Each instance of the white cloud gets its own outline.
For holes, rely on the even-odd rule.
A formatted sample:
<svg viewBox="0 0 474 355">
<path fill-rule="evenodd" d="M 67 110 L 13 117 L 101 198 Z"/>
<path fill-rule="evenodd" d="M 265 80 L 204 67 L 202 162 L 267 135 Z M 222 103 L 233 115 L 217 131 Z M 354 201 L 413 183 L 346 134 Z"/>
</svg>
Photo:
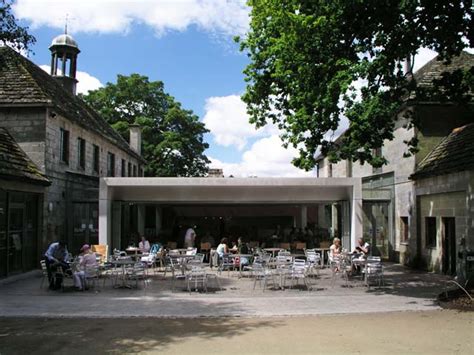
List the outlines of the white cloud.
<svg viewBox="0 0 474 355">
<path fill-rule="evenodd" d="M 232 175 L 236 177 L 247 177 L 251 176 L 266 177 L 292 177 L 315 176 L 314 172 L 306 172 L 297 168 L 291 164 L 291 160 L 297 155 L 296 149 L 292 148 L 285 149 L 278 135 L 271 135 L 273 136 L 263 138 L 255 142 L 250 149 L 244 152 L 240 163 L 226 163 L 214 158 L 210 157 L 211 163 L 210 168 L 223 168 L 225 176 Z"/>
<path fill-rule="evenodd" d="M 64 29 L 65 15 L 68 14 L 71 32 L 83 32 L 124 33 L 129 32 L 133 23 L 145 24 L 151 27 L 160 35 L 170 30 L 183 31 L 191 25 L 195 25 L 202 30 L 230 35 L 239 35 L 245 33 L 249 25 L 248 8 L 243 0 L 105 0 L 17 0 L 13 6 L 15 15 L 20 19 L 31 21 L 31 26 L 35 28 L 46 26 Z"/>
<path fill-rule="evenodd" d="M 95 90 L 104 86 L 99 79 L 93 76 L 86 72 L 81 71 L 77 71 L 76 76 L 78 81 L 77 88 L 77 93 L 86 94 L 91 90 Z M 50 65 L 40 65 L 41 68 L 49 74 L 51 69 Z"/>
<path fill-rule="evenodd" d="M 205 110 L 203 121 L 213 136 L 216 143 L 224 147 L 234 146 L 239 150 L 243 150 L 250 138 L 258 137 L 271 134 L 275 132 L 273 125 L 268 125 L 260 129 L 256 130 L 254 125 L 249 123 L 249 117 L 246 112 L 246 107 L 238 95 L 230 95 L 221 97 L 211 97 L 206 99 Z"/>
<path fill-rule="evenodd" d="M 415 72 L 427 63 L 432 59 L 436 57 L 437 53 L 437 52 L 434 51 L 427 48 L 420 48 L 415 56 L 415 59 L 413 68 L 413 72 Z"/>
</svg>

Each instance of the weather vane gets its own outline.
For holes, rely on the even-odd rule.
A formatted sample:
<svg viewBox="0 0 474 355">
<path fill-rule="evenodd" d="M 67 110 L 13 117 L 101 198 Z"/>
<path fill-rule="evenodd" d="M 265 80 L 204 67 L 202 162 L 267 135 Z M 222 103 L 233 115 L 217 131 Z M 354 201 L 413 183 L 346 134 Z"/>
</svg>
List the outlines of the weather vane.
<svg viewBox="0 0 474 355">
<path fill-rule="evenodd" d="M 65 34 L 67 34 L 68 24 L 68 16 L 70 15 L 66 14 L 65 21 Z"/>
</svg>

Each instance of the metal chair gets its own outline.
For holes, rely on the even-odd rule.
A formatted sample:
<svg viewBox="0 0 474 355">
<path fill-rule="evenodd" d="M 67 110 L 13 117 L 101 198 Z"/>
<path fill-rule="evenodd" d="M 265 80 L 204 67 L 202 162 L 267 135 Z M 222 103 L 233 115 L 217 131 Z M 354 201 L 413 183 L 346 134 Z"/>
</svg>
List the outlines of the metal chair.
<svg viewBox="0 0 474 355">
<path fill-rule="evenodd" d="M 306 260 L 309 266 L 309 270 L 310 270 L 312 274 L 314 274 L 313 270 L 316 270 L 316 275 L 319 276 L 319 269 L 321 265 L 321 257 L 320 253 L 318 253 L 313 249 L 305 249 Z"/>
<path fill-rule="evenodd" d="M 40 262 L 42 273 L 42 278 L 40 286 L 40 290 L 43 286 L 43 282 L 44 284 L 45 279 L 49 281 L 48 276 L 48 272 L 45 260 L 41 260 Z"/>
<path fill-rule="evenodd" d="M 275 283 L 274 280 L 274 275 L 272 271 L 268 269 L 262 264 L 258 263 L 254 263 L 252 266 L 252 274 L 254 278 L 254 285 L 253 289 L 255 290 L 257 282 L 257 280 L 261 286 L 263 281 L 263 285 L 262 289 L 264 293 L 265 290 L 269 279 L 271 279 L 274 286 Z"/>
<path fill-rule="evenodd" d="M 313 287 L 308 284 L 307 279 L 308 266 L 305 260 L 301 259 L 295 259 L 291 268 L 291 272 L 289 276 L 293 282 L 292 282 L 292 287 L 294 286 L 293 281 L 294 283 L 296 280 L 296 285 L 298 285 L 300 280 L 302 279 L 308 291 L 309 290 Z"/>
<path fill-rule="evenodd" d="M 200 284 L 206 293 L 207 291 L 207 275 L 205 271 L 202 267 L 199 267 L 193 266 L 189 273 L 186 275 L 187 285 L 188 292 L 191 293 L 191 284 L 194 283 L 194 288 L 197 292 L 199 286 Z"/>
<path fill-rule="evenodd" d="M 371 279 L 375 279 L 377 282 L 379 287 L 384 285 L 384 281 L 383 266 L 380 257 L 372 257 L 367 257 L 366 265 L 363 271 L 364 273 L 366 286 L 370 288 L 370 283 Z"/>
</svg>

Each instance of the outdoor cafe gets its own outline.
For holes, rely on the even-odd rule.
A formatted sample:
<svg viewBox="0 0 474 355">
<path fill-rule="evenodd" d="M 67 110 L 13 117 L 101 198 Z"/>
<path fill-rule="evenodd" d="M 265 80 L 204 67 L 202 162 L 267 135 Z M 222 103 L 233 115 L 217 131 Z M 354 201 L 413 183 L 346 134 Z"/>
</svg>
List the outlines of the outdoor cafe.
<svg viewBox="0 0 474 355">
<path fill-rule="evenodd" d="M 310 290 L 312 281 L 325 266 L 330 269 L 334 280 L 338 274 L 346 279 L 359 273 L 368 281 L 371 269 L 377 271 L 382 261 L 367 255 L 357 255 L 352 252 L 362 231 L 361 220 L 361 191 L 360 180 L 348 178 L 333 179 L 289 178 L 234 179 L 204 178 L 102 178 L 100 187 L 99 220 L 99 245 L 91 246 L 97 257 L 97 264 L 81 274 L 86 284 L 100 281 L 105 285 L 108 280 L 114 288 L 146 288 L 148 281 L 155 276 L 170 281 L 172 290 L 178 284 L 190 289 L 221 288 L 219 280 L 226 275 L 252 278 L 254 290 L 258 283 L 265 289 L 268 283 L 281 290 L 301 282 Z M 326 206 L 338 204 L 337 234 L 318 234 L 314 224 L 321 225 L 317 206 Z M 170 240 L 168 219 L 173 219 L 178 229 L 184 227 L 179 223 L 187 223 L 187 233 L 192 230 L 193 239 L 182 244 L 180 239 Z M 154 212 L 155 230 L 160 230 L 161 237 L 153 236 L 149 242 L 145 231 L 149 226 L 146 222 L 150 205 Z M 133 222 L 141 242 L 131 240 L 127 229 Z M 336 253 L 331 244 L 333 239 L 343 241 Z M 79 259 L 71 257 L 70 266 L 75 269 Z M 130 208 L 135 208 L 135 221 L 130 219 Z M 199 231 L 198 226 L 192 223 L 207 226 Z M 198 240 L 195 229 L 202 235 Z"/>
</svg>

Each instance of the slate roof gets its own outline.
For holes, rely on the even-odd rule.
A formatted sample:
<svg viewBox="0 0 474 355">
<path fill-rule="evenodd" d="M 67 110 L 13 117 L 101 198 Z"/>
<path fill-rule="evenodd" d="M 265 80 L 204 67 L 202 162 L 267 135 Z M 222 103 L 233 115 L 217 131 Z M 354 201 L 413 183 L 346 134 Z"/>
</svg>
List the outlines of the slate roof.
<svg viewBox="0 0 474 355">
<path fill-rule="evenodd" d="M 5 128 L 0 127 L 0 179 L 20 181 L 44 185 L 46 186 L 51 184 L 50 180 L 46 177 L 27 155 L 19 146 Z"/>
<path fill-rule="evenodd" d="M 422 178 L 441 175 L 456 172 L 470 170 L 474 170 L 474 123 L 455 129 L 434 148 L 419 164 L 414 174 L 410 177 L 415 180 Z"/>
<path fill-rule="evenodd" d="M 134 151 L 118 132 L 117 132 L 95 111 L 81 99 L 66 90 L 51 76 L 42 69 L 7 46 L 0 47 L 0 106 L 51 106 L 61 115 L 86 129 L 91 130 L 100 135 L 112 143 L 143 162 L 145 161 L 139 154 Z"/>
<path fill-rule="evenodd" d="M 471 54 L 465 51 L 461 51 L 460 55 L 452 58 L 450 64 L 445 65 L 443 60 L 438 61 L 438 56 L 435 57 L 414 73 L 414 77 L 417 82 L 418 86 L 426 88 L 432 87 L 432 81 L 436 79 L 441 79 L 443 72 L 452 72 L 458 69 L 468 70 L 474 66 L 474 54 Z"/>
</svg>

